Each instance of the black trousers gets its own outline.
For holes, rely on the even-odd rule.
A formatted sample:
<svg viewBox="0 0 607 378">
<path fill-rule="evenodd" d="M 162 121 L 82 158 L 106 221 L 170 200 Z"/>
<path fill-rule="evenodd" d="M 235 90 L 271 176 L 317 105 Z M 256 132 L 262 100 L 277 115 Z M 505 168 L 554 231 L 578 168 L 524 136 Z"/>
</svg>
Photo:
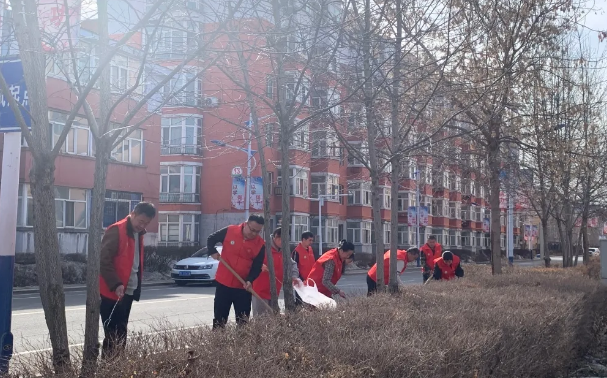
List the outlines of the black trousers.
<svg viewBox="0 0 607 378">
<path fill-rule="evenodd" d="M 237 324 L 241 325 L 246 323 L 250 317 L 251 309 L 252 294 L 248 291 L 241 289 L 231 288 L 216 282 L 216 289 L 214 301 L 214 310 L 213 329 L 222 328 L 226 325 L 232 305 L 234 306 Z"/>
<path fill-rule="evenodd" d="M 429 273 L 423 272 L 423 283 L 425 283 L 432 275 L 432 273 L 428 272 Z"/>
<path fill-rule="evenodd" d="M 367 296 L 370 296 L 376 293 L 377 291 L 377 284 L 368 274 L 366 277 L 368 287 L 368 291 Z"/>
<path fill-rule="evenodd" d="M 102 358 L 112 358 L 126 346 L 127 336 L 127 327 L 133 300 L 133 295 L 125 295 L 116 305 L 116 301 L 101 296 L 100 315 L 102 320 L 104 332 L 104 337 L 102 349 Z"/>
</svg>

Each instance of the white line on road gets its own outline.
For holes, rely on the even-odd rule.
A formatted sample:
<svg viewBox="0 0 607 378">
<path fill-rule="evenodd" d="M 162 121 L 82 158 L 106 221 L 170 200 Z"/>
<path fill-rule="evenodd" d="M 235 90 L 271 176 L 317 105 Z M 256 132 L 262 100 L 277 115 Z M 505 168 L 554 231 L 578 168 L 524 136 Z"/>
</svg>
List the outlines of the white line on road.
<svg viewBox="0 0 607 378">
<path fill-rule="evenodd" d="M 199 296 L 187 298 L 150 301 L 141 301 L 140 304 L 153 304 L 169 302 L 185 301 L 199 299 L 205 299 L 214 298 L 214 295 L 202 295 L 204 296 Z M 14 311 L 13 316 L 31 315 L 38 314 L 44 314 L 44 311 L 26 312 L 22 312 Z M 65 312 L 66 311 L 74 311 L 85 310 L 87 306 L 77 306 L 79 307 L 66 308 Z"/>
<path fill-rule="evenodd" d="M 145 292 L 153 291 L 166 290 L 170 290 L 183 289 L 182 287 L 172 286 L 164 286 L 166 287 L 158 288 L 145 288 L 144 286 Z M 14 293 L 13 298 L 14 300 L 19 299 L 39 299 L 40 297 L 39 295 L 31 296 L 22 296 L 18 293 Z M 72 291 L 68 291 L 64 293 L 66 294 L 77 294 L 79 295 L 86 294 L 86 290 L 76 290 Z M 22 294 L 25 295 L 30 295 L 28 294 Z"/>
</svg>

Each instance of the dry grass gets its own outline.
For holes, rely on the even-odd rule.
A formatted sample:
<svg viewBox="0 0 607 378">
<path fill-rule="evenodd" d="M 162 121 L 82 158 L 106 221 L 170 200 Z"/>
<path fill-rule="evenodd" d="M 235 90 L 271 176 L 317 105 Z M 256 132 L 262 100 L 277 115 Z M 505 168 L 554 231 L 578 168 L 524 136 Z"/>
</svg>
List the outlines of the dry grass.
<svg viewBox="0 0 607 378">
<path fill-rule="evenodd" d="M 514 269 L 499 277 L 490 277 L 488 267 L 467 266 L 467 279 L 447 283 L 435 282 L 425 286 L 409 287 L 397 296 L 380 295 L 372 298 L 357 298 L 333 311 L 304 312 L 284 317 L 259 319 L 242 329 L 229 328 L 222 332 L 212 332 L 205 328 L 131 339 L 126 356 L 110 365 L 100 367 L 98 377 L 110 378 L 119 377 L 256 377 L 283 378 L 292 377 L 377 378 L 436 377 L 556 377 L 566 374 L 595 341 L 607 303 L 607 293 L 598 283 L 575 271 Z M 44 366 L 29 365 L 30 371 L 44 371 Z M 21 368 L 22 376 L 27 377 L 29 373 Z"/>
</svg>

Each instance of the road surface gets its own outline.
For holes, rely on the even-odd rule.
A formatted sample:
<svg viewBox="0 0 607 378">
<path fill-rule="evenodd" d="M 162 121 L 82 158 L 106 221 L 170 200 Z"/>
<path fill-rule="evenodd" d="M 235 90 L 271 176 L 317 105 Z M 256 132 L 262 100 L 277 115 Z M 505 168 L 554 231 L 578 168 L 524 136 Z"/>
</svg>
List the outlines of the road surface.
<svg viewBox="0 0 607 378">
<path fill-rule="evenodd" d="M 129 332 L 152 333 L 159 328 L 172 329 L 212 324 L 213 310 L 214 286 L 189 286 L 185 287 L 169 286 L 144 288 L 141 301 L 133 304 L 129 325 Z M 16 294 L 13 300 L 12 327 L 15 355 L 24 357 L 36 352 L 50 350 L 49 336 L 39 296 L 38 294 Z M 66 292 L 66 312 L 68 332 L 71 347 L 76 348 L 81 347 L 83 340 L 85 316 L 85 291 Z M 366 295 L 366 274 L 358 274 L 344 275 L 338 284 L 348 295 Z M 420 284 L 422 280 L 420 268 L 410 268 L 400 277 L 404 284 Z M 100 321 L 100 337 L 103 334 Z"/>
</svg>

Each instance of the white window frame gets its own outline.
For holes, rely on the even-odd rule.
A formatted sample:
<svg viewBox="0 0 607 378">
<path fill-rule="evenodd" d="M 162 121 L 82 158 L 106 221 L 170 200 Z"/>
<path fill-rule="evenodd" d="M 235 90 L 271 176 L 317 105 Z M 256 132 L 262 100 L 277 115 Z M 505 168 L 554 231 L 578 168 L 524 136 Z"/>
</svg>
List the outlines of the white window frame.
<svg viewBox="0 0 607 378">
<path fill-rule="evenodd" d="M 88 204 L 89 190 L 85 189 L 64 187 L 59 187 L 55 186 L 55 213 L 56 227 L 59 228 L 80 229 L 84 230 L 88 228 L 88 217 L 89 208 Z M 80 204 L 80 207 L 84 206 L 84 225 L 76 226 L 76 204 Z M 73 213 L 74 225 L 66 225 L 68 219 L 67 215 L 68 207 L 71 203 Z M 68 189 L 68 198 L 58 198 L 60 190 L 64 190 Z M 73 198 L 73 191 L 79 191 L 84 195 L 84 199 L 80 198 Z M 61 220 L 58 219 L 58 212 L 61 208 Z"/>
<path fill-rule="evenodd" d="M 360 153 L 361 153 L 365 160 L 368 164 L 369 155 L 368 144 L 367 142 L 363 142 L 359 144 L 354 144 L 352 147 Z M 348 167 L 364 167 L 366 166 L 365 162 L 360 160 L 352 153 L 348 153 L 348 157 L 347 159 L 348 163 Z"/>
<path fill-rule="evenodd" d="M 142 165 L 144 158 L 144 138 L 142 129 L 137 129 L 133 130 L 125 129 L 119 138 L 121 138 L 124 133 L 129 133 L 129 135 L 117 146 L 113 149 L 111 156 L 113 161 L 138 165 Z M 140 146 L 139 160 L 133 155 L 133 146 L 137 144 Z M 118 151 L 122 148 L 121 159 Z"/>
<path fill-rule="evenodd" d="M 330 195 L 330 197 L 324 197 L 324 200 L 336 202 L 340 202 L 340 187 L 339 180 L 340 176 L 336 174 L 326 173 L 311 173 L 311 200 L 318 200 L 319 196 L 323 196 Z"/>
<path fill-rule="evenodd" d="M 323 231 L 323 244 L 332 245 L 337 245 L 339 241 L 339 219 L 330 217 L 322 217 Z M 318 217 L 311 217 L 311 230 L 317 238 L 320 234 L 318 223 Z"/>
<path fill-rule="evenodd" d="M 170 154 L 171 148 L 178 147 L 180 154 L 183 148 L 193 147 L 195 151 L 200 144 L 200 140 L 202 136 L 202 117 L 188 115 L 186 116 L 162 117 L 161 122 L 161 147 L 163 151 L 163 154 Z M 172 129 L 180 129 L 180 133 L 181 135 L 180 140 L 171 139 Z M 192 143 L 187 143 L 187 130 L 193 127 L 194 134 Z M 165 131 L 168 131 L 168 140 L 165 136 Z M 193 124 L 188 124 L 189 121 L 193 121 Z"/>
<path fill-rule="evenodd" d="M 200 107 L 203 105 L 202 92 L 202 81 L 201 77 L 193 78 L 198 75 L 193 73 L 183 72 L 182 73 L 173 77 L 163 88 L 163 94 L 164 98 L 170 98 L 165 105 L 175 107 Z M 180 92 L 176 93 L 176 92 L 189 82 L 188 86 L 193 86 L 193 88 L 184 87 Z M 193 91 L 187 90 L 189 89 L 193 89 Z"/>
<path fill-rule="evenodd" d="M 200 180 L 201 166 L 197 165 L 181 164 L 178 163 L 174 164 L 161 164 L 160 185 L 160 194 L 192 194 L 195 198 L 200 195 Z M 179 175 L 179 191 L 170 191 L 170 177 Z M 186 191 L 185 178 L 187 176 L 192 176 L 192 191 Z M 185 172 L 191 169 L 193 173 Z M 179 170 L 178 174 L 175 170 Z M 162 171 L 166 170 L 166 172 Z"/>
<path fill-rule="evenodd" d="M 380 194 L 380 198 L 381 208 L 384 209 L 390 210 L 391 208 L 391 189 L 392 188 L 383 186 L 379 188 L 383 191 Z"/>
<path fill-rule="evenodd" d="M 449 218 L 452 219 L 461 219 L 461 202 L 457 201 L 450 201 L 449 204 Z"/>
<path fill-rule="evenodd" d="M 310 177 L 309 169 L 307 168 L 296 166 L 290 166 L 290 171 L 291 175 L 290 180 L 290 190 L 291 196 L 304 198 L 308 198 L 309 183 L 310 181 L 309 177 Z M 282 182 L 281 169 L 282 168 L 278 167 L 277 172 L 277 186 L 281 188 Z"/>
<path fill-rule="evenodd" d="M 86 118 L 77 116 L 74 120 L 63 145 L 60 150 L 61 153 L 82 156 L 94 156 L 93 136 Z M 67 118 L 66 114 L 54 111 L 49 111 L 49 119 L 52 130 L 52 139 L 51 141 L 53 149 L 56 144 L 59 137 L 65 125 Z M 85 137 L 87 139 L 86 152 L 78 152 L 77 148 L 79 147 L 78 139 Z"/>
<path fill-rule="evenodd" d="M 372 206 L 372 200 L 371 183 L 366 181 L 348 181 L 348 192 L 352 194 L 348 196 L 348 204 L 356 206 Z"/>
<path fill-rule="evenodd" d="M 439 217 L 443 217 L 448 218 L 449 216 L 449 209 L 448 202 L 447 200 L 443 198 L 438 198 L 440 199 L 433 199 L 432 205 L 433 211 L 432 209 L 433 216 Z"/>
<path fill-rule="evenodd" d="M 383 232 L 384 244 L 390 244 L 391 242 L 391 222 L 383 222 Z"/>
<path fill-rule="evenodd" d="M 130 80 L 130 71 L 129 67 L 130 59 L 127 57 L 116 55 L 112 60 L 110 64 L 110 81 L 111 89 L 113 93 L 124 93 L 128 89 L 131 84 L 129 78 Z"/>
<path fill-rule="evenodd" d="M 200 225 L 201 213 L 196 213 L 188 214 L 168 212 L 159 212 L 159 242 L 166 245 L 173 244 L 183 244 L 185 243 L 195 245 L 200 244 Z M 168 240 L 170 224 L 174 226 L 177 225 L 178 229 L 178 240 Z M 189 224 L 190 235 L 186 235 L 186 231 Z M 177 221 L 175 221 L 175 217 L 177 217 Z M 186 219 L 187 216 L 190 220 Z"/>
<path fill-rule="evenodd" d="M 310 230 L 309 224 L 310 226 L 310 217 L 308 214 L 304 214 L 296 213 L 291 216 L 291 235 L 297 235 L 301 236 L 305 232 Z"/>
<path fill-rule="evenodd" d="M 310 134 L 309 125 L 305 124 L 298 127 L 293 133 L 292 137 L 290 141 L 290 148 L 305 151 L 310 151 Z"/>
<path fill-rule="evenodd" d="M 341 159 L 341 150 L 339 141 L 335 133 L 327 130 L 313 130 L 312 153 L 312 158 L 324 158 Z"/>
<path fill-rule="evenodd" d="M 412 241 L 411 236 L 411 231 L 409 226 L 399 224 L 398 229 L 398 245 L 401 246 L 407 246 L 412 244 L 411 241 Z"/>
</svg>

